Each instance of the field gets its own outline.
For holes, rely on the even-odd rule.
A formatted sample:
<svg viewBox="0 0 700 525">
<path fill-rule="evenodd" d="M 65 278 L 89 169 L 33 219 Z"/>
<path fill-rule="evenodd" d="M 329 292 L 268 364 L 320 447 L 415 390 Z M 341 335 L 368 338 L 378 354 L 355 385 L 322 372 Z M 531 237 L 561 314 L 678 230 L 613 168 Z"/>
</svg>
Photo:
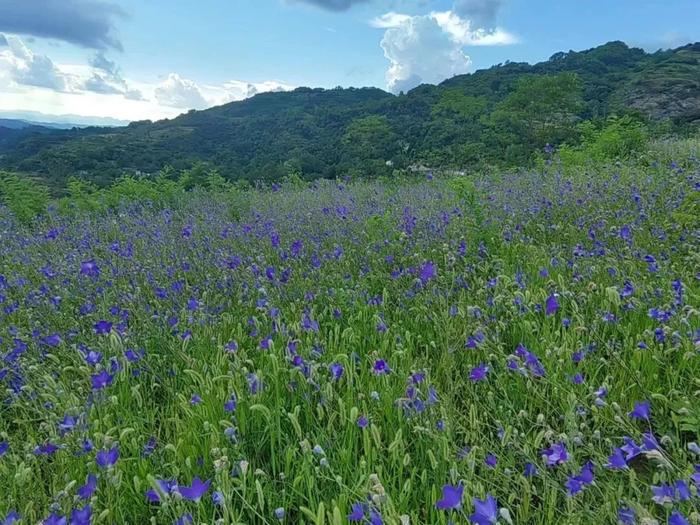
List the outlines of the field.
<svg viewBox="0 0 700 525">
<path fill-rule="evenodd" d="M 171 208 L 128 202 L 115 211 L 65 214 L 55 211 L 25 226 L 0 209 L 0 387 L 0 523 L 42 523 L 421 524 L 679 524 L 700 522 L 700 225 L 696 214 L 700 183 L 699 149 L 693 143 L 649 150 L 647 162 L 561 170 L 556 159 L 537 170 L 476 176 L 414 175 L 401 180 L 293 182 L 229 194 L 195 191 Z"/>
</svg>

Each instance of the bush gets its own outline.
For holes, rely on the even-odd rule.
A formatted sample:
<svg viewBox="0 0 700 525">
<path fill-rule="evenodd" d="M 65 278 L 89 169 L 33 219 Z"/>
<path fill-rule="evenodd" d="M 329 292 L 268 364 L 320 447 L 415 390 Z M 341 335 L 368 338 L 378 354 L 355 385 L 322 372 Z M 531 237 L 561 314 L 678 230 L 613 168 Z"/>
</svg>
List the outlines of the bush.
<svg viewBox="0 0 700 525">
<path fill-rule="evenodd" d="M 6 172 L 0 172 L 0 200 L 12 213 L 20 222 L 27 223 L 31 222 L 35 217 L 42 214 L 46 211 L 49 201 L 49 192 L 47 187 L 38 183 L 33 179 Z"/>
</svg>

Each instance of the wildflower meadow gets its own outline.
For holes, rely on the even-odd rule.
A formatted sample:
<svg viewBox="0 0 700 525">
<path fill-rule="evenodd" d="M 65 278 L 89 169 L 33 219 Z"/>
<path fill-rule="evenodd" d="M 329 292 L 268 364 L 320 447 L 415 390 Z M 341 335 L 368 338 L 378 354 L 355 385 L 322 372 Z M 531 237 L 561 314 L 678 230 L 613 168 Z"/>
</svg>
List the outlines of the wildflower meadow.
<svg viewBox="0 0 700 525">
<path fill-rule="evenodd" d="M 375 180 L 329 180 L 279 184 L 234 192 L 193 190 L 166 206 L 139 199 L 108 209 L 66 212 L 53 207 L 32 221 L 22 222 L 6 208 L 0 211 L 0 523 L 7 524 L 438 524 L 687 524 L 700 522 L 700 211 L 700 150 L 696 141 L 650 150 L 644 163 L 613 163 L 567 168 L 552 154 L 539 168 L 526 171 L 457 175 L 436 172 Z"/>
</svg>

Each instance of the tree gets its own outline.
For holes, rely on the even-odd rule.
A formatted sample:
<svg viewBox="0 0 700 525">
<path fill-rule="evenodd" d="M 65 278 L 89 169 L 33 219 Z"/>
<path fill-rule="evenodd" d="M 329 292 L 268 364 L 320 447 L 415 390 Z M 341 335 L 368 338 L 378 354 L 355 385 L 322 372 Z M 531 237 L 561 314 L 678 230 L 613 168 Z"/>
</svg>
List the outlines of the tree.
<svg viewBox="0 0 700 525">
<path fill-rule="evenodd" d="M 353 121 L 347 126 L 342 142 L 347 151 L 357 158 L 360 159 L 384 160 L 390 158 L 396 143 L 396 137 L 389 121 L 386 116 L 370 115 L 369 116 L 360 118 Z"/>
<path fill-rule="evenodd" d="M 560 144 L 575 136 L 577 117 L 583 106 L 580 82 L 577 75 L 569 73 L 555 75 L 522 77 L 518 82 L 514 91 L 498 104 L 490 119 L 493 127 L 503 132 L 511 144 L 522 144 L 534 150 L 544 147 L 548 143 Z"/>
</svg>

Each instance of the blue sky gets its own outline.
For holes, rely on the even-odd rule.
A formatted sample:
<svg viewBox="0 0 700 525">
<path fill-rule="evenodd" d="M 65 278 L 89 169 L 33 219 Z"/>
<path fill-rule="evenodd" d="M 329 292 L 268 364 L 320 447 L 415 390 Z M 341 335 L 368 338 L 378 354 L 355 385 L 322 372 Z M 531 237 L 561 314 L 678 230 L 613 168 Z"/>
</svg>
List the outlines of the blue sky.
<svg viewBox="0 0 700 525">
<path fill-rule="evenodd" d="M 537 0 L 196 0 L 0 0 L 0 113 L 28 110 L 44 113 L 107 117 L 128 120 L 171 117 L 191 108 L 199 109 L 249 96 L 257 92 L 297 87 L 374 86 L 396 92 L 509 60 L 533 62 L 544 60 L 557 51 L 585 49 L 615 39 L 652 51 L 700 40 L 700 3 L 696 0 L 600 0 L 552 2 Z"/>
</svg>

